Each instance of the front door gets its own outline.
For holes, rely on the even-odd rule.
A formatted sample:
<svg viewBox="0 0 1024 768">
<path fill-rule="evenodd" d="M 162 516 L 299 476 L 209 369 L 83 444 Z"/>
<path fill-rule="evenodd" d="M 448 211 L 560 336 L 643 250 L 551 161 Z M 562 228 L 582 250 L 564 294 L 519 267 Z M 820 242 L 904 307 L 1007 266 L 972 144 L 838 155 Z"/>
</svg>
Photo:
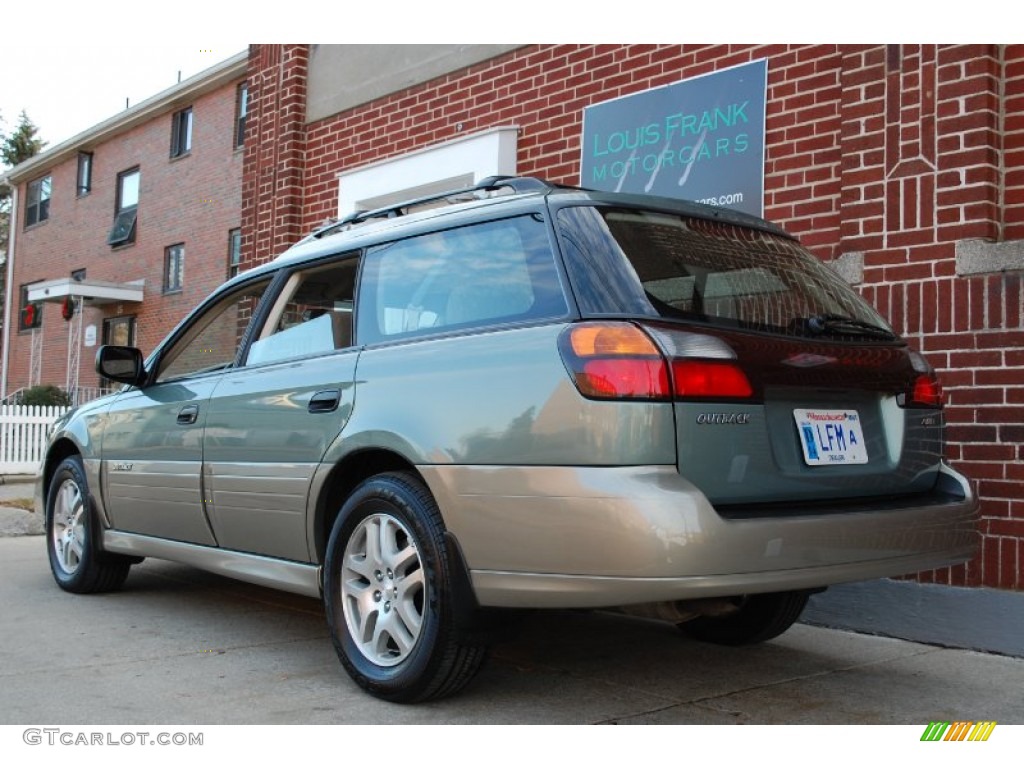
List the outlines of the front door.
<svg viewBox="0 0 1024 768">
<path fill-rule="evenodd" d="M 202 440 L 210 396 L 225 373 L 233 368 L 240 342 L 253 310 L 270 281 L 264 280 L 200 309 L 151 363 L 155 367 L 146 386 L 126 390 L 111 406 L 103 434 L 103 473 L 106 504 L 114 529 L 206 545 L 217 544 L 206 514 L 202 470 L 203 451 Z"/>
</svg>

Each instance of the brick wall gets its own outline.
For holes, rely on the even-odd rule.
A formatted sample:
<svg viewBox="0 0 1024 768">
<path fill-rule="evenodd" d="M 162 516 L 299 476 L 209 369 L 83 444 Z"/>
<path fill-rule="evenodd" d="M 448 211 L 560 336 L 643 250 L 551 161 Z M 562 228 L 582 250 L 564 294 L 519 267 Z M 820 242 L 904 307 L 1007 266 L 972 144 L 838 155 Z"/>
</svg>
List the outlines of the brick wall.
<svg viewBox="0 0 1024 768">
<path fill-rule="evenodd" d="M 1024 502 L 1020 489 L 1024 408 L 1024 328 L 1020 272 L 958 275 L 957 242 L 980 238 L 989 241 L 1013 240 L 1022 234 L 1021 207 L 1005 203 L 1021 194 L 1021 100 L 1007 97 L 1020 89 L 1021 46 L 883 46 L 849 53 L 844 59 L 843 122 L 843 168 L 844 180 L 841 248 L 864 253 L 863 292 L 938 369 L 947 392 L 948 458 L 975 480 L 983 499 L 983 554 L 972 563 L 921 577 L 945 583 L 1024 588 Z M 1016 86 L 1007 77 L 1016 68 Z"/>
<path fill-rule="evenodd" d="M 97 325 L 97 345 L 102 342 L 103 318 L 127 315 L 136 316 L 136 344 L 147 354 L 185 314 L 227 277 L 228 231 L 240 225 L 242 152 L 233 150 L 236 84 L 232 83 L 175 108 L 193 108 L 192 150 L 187 156 L 169 160 L 172 110 L 92 148 L 94 159 L 92 191 L 84 197 L 76 197 L 77 157 L 51 168 L 52 194 L 48 220 L 26 230 L 22 211 L 19 219 L 13 281 L 12 329 L 7 392 L 12 392 L 29 383 L 30 333 L 17 333 L 18 290 L 23 283 L 69 276 L 71 271 L 85 267 L 88 279 L 118 282 L 145 280 L 145 299 L 141 305 L 119 304 L 85 308 L 82 325 Z M 114 218 L 118 173 L 137 165 L 140 170 L 140 193 L 135 243 L 113 249 L 106 243 Z M 65 386 L 69 324 L 62 320 L 59 303 L 45 303 L 42 333 L 44 341 L 40 383 Z M 162 295 L 165 247 L 184 242 L 185 258 L 183 291 Z M 98 385 L 92 347 L 81 351 L 79 385 L 85 387 Z M 19 200 L 24 201 L 25 185 L 21 185 Z"/>
<path fill-rule="evenodd" d="M 244 171 L 241 190 L 242 198 L 243 259 L 248 266 L 264 262 L 281 252 L 303 235 L 303 181 L 306 146 L 305 112 L 308 48 L 303 45 L 251 45 L 248 69 L 249 101 Z"/>
<path fill-rule="evenodd" d="M 768 58 L 765 216 L 781 223 L 824 260 L 853 264 L 860 290 L 937 366 L 948 391 L 949 457 L 976 480 L 983 498 L 983 554 L 969 565 L 921 575 L 927 581 L 1024 589 L 1024 501 L 1020 492 L 1024 454 L 1024 295 L 1018 270 L 958 274 L 958 247 L 977 238 L 1002 244 L 1024 239 L 1024 46 L 925 46 L 574 45 L 527 47 L 298 129 L 306 54 L 301 46 L 258 46 L 250 60 L 250 75 L 266 85 L 259 140 L 246 150 L 244 218 L 254 245 L 245 252 L 254 264 L 267 259 L 336 211 L 337 173 L 497 125 L 519 125 L 518 172 L 578 183 L 583 110 L 587 105 L 761 58 Z"/>
</svg>

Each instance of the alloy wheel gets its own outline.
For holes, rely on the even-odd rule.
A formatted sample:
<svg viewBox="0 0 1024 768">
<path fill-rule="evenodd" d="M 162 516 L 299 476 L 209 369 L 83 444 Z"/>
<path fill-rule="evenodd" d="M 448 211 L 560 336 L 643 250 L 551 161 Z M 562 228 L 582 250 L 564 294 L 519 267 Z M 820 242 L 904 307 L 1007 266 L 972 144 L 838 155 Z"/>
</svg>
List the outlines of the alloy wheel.
<svg viewBox="0 0 1024 768">
<path fill-rule="evenodd" d="M 51 531 L 52 545 L 59 565 L 64 572 L 70 575 L 77 571 L 82 560 L 85 546 L 85 507 L 80 486 L 71 478 L 64 481 L 58 490 L 53 511 L 53 522 Z"/>
<path fill-rule="evenodd" d="M 423 568 L 415 542 L 408 530 L 399 520 L 388 514 L 379 513 L 366 517 L 353 530 L 344 552 L 341 573 L 341 588 L 344 616 L 352 638 L 362 655 L 374 664 L 388 667 L 400 664 L 413 650 L 422 630 L 426 600 L 426 585 Z"/>
</svg>

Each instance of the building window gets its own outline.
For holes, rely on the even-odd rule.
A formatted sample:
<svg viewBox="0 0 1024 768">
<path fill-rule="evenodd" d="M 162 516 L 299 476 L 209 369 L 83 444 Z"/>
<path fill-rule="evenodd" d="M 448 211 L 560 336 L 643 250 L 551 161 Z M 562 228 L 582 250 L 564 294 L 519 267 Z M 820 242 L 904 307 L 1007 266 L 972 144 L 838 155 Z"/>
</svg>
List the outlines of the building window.
<svg viewBox="0 0 1024 768">
<path fill-rule="evenodd" d="M 237 228 L 229 231 L 228 275 L 228 278 L 232 278 L 238 274 L 240 270 L 241 252 L 241 229 Z"/>
<path fill-rule="evenodd" d="M 102 343 L 121 346 L 134 346 L 135 340 L 135 316 L 122 316 L 120 317 L 108 318 L 103 320 Z"/>
<path fill-rule="evenodd" d="M 51 194 L 51 177 L 49 175 L 28 183 L 25 225 L 27 227 L 49 219 L 49 206 Z"/>
<path fill-rule="evenodd" d="M 189 153 L 192 145 L 192 108 L 189 107 L 174 114 L 172 120 L 172 128 L 170 158 L 180 157 Z"/>
<path fill-rule="evenodd" d="M 28 291 L 33 283 L 23 284 L 20 289 L 19 331 L 26 331 L 31 329 L 40 327 L 42 324 L 43 306 L 41 302 L 30 303 L 28 300 Z"/>
<path fill-rule="evenodd" d="M 140 172 L 137 168 L 118 173 L 117 192 L 114 224 L 108 237 L 108 245 L 116 246 L 134 242 L 136 234 L 136 226 L 139 196 Z"/>
<path fill-rule="evenodd" d="M 136 320 L 134 316 L 121 316 L 119 317 L 107 318 L 103 320 L 102 333 L 102 345 L 135 346 Z M 99 384 L 101 388 L 110 388 L 120 386 L 114 382 L 100 376 Z"/>
<path fill-rule="evenodd" d="M 165 248 L 163 293 L 181 292 L 183 285 L 184 263 L 184 244 L 177 244 Z"/>
<path fill-rule="evenodd" d="M 247 83 L 242 82 L 237 88 L 236 95 L 236 113 L 234 143 L 236 149 L 242 147 L 244 143 L 245 128 L 248 109 L 248 90 Z"/>
<path fill-rule="evenodd" d="M 78 155 L 77 180 L 77 196 L 81 197 L 89 194 L 91 190 L 91 186 L 93 162 L 93 154 L 88 152 L 80 152 Z"/>
</svg>

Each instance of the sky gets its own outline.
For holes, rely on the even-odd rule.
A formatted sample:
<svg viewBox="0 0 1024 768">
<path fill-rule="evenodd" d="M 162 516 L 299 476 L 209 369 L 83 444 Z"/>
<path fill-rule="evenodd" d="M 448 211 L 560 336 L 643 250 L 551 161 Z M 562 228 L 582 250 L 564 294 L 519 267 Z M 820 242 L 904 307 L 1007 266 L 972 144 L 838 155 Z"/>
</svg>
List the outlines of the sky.
<svg viewBox="0 0 1024 768">
<path fill-rule="evenodd" d="M 288 2 L 261 0 L 176 0 L 172 3 L 141 3 L 136 0 L 89 0 L 53 5 L 30 2 L 7 3 L 0 21 L 0 126 L 7 134 L 17 127 L 21 110 L 25 110 L 50 148 L 126 109 L 157 94 L 183 80 L 248 48 L 252 42 L 301 42 L 315 36 L 366 34 L 345 19 L 346 0 L 295 0 Z M 416 0 L 393 0 L 400 4 Z"/>
<path fill-rule="evenodd" d="M 38 48 L 30 46 L 4 46 L 4 54 L 8 61 L 32 61 L 30 78 L 22 68 L 0 67 L 0 116 L 5 134 L 12 132 L 19 123 L 19 115 L 23 109 L 39 130 L 38 135 L 52 147 L 124 110 L 127 103 L 132 106 L 176 84 L 180 75 L 183 80 L 246 49 L 249 41 L 240 38 L 215 44 L 123 46 L 119 45 L 61 45 L 47 56 L 40 58 Z"/>
</svg>

